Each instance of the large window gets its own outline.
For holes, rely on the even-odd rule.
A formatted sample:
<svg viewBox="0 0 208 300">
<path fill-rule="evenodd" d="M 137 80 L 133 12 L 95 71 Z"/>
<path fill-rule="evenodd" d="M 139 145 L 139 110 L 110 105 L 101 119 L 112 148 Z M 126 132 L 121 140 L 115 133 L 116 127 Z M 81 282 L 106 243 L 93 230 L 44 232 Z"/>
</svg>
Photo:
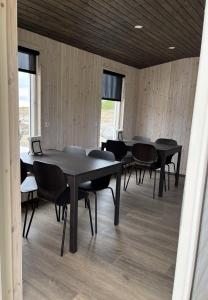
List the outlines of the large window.
<svg viewBox="0 0 208 300">
<path fill-rule="evenodd" d="M 117 134 L 117 130 L 122 129 L 122 95 L 123 79 L 123 75 L 104 70 L 103 74 L 102 89 L 101 111 L 100 134 L 100 143 L 109 139 L 115 139 Z"/>
<path fill-rule="evenodd" d="M 20 151 L 23 152 L 28 151 L 29 147 L 29 137 L 39 133 L 37 129 L 40 126 L 37 124 L 38 120 L 37 114 L 38 114 L 37 87 L 37 58 L 38 52 L 25 48 L 19 47 L 18 52 L 18 68 L 19 70 L 18 74 L 19 82 L 19 125 L 20 147 Z"/>
</svg>

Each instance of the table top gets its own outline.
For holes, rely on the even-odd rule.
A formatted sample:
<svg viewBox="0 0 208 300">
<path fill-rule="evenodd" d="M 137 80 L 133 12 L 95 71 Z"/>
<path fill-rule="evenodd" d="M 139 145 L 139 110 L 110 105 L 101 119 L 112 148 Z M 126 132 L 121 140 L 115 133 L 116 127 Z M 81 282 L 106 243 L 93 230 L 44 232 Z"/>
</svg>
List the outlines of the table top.
<svg viewBox="0 0 208 300">
<path fill-rule="evenodd" d="M 76 154 L 73 155 L 66 152 L 55 150 L 47 150 L 41 155 L 31 155 L 27 153 L 21 153 L 21 155 L 20 156 L 23 162 L 29 165 L 33 165 L 34 160 L 35 161 L 40 161 L 51 164 L 54 164 L 61 168 L 64 173 L 68 175 L 74 175 L 72 176 L 80 175 L 91 172 L 97 170 L 106 168 L 114 166 L 116 167 L 121 164 L 119 163 L 121 162 L 113 161 L 115 162 L 94 158 L 90 157 Z"/>
</svg>

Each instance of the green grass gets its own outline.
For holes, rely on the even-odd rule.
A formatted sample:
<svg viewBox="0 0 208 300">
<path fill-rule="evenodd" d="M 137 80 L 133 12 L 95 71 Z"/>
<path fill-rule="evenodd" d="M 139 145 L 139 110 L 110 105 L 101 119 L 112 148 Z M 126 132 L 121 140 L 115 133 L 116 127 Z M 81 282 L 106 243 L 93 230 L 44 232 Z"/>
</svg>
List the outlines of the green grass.
<svg viewBox="0 0 208 300">
<path fill-rule="evenodd" d="M 110 110 L 114 108 L 114 101 L 106 100 L 102 100 L 102 110 Z"/>
</svg>

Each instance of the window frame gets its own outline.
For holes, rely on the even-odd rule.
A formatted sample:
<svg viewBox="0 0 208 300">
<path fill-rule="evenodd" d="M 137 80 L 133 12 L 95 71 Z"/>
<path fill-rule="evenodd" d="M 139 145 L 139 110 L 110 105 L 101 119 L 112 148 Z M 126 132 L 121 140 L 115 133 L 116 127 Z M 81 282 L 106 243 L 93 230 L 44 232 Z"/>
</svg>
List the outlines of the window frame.
<svg viewBox="0 0 208 300">
<path fill-rule="evenodd" d="M 121 94 L 121 100 L 115 100 L 103 97 L 102 98 L 102 93 L 101 96 L 100 115 L 99 125 L 98 138 L 98 145 L 102 144 L 101 143 L 101 122 L 102 104 L 102 100 L 105 100 L 115 102 L 115 110 L 114 114 L 116 114 L 116 118 L 115 116 L 114 119 L 115 129 L 113 135 L 113 139 L 117 138 L 117 131 L 119 130 L 123 130 L 124 113 L 125 95 L 125 80 L 126 76 L 115 72 L 110 71 L 106 69 L 103 69 L 103 71 L 102 76 L 104 73 L 105 72 L 113 75 L 117 75 L 121 77 L 122 77 Z M 101 81 L 103 85 L 103 81 L 101 79 Z"/>
<path fill-rule="evenodd" d="M 18 53 L 20 52 L 33 55 L 35 56 L 35 71 L 30 71 L 25 69 L 19 68 L 19 61 L 18 64 L 18 75 L 20 71 L 21 72 L 25 73 L 30 74 L 30 107 L 29 111 L 30 115 L 29 134 L 29 137 L 33 136 L 37 136 L 41 135 L 41 103 L 40 94 L 41 96 L 40 89 L 41 86 L 40 81 L 40 76 L 39 51 L 20 46 L 18 46 Z M 19 85 L 18 88 L 19 90 Z"/>
</svg>

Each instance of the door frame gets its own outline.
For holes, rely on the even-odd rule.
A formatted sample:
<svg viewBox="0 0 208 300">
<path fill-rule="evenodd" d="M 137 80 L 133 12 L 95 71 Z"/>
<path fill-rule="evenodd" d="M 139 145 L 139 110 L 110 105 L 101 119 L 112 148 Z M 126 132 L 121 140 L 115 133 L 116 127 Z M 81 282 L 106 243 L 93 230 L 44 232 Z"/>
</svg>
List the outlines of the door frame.
<svg viewBox="0 0 208 300">
<path fill-rule="evenodd" d="M 207 82 L 208 74 L 208 7 L 206 2 L 201 48 L 195 98 L 190 140 L 189 150 L 185 183 L 183 200 L 180 227 L 178 248 L 173 292 L 172 299 L 175 300 L 189 300 L 191 296 L 191 293 L 194 276 L 195 266 L 197 251 L 200 229 L 201 218 L 203 207 L 204 194 L 207 178 L 208 152 L 208 86 Z"/>
<path fill-rule="evenodd" d="M 1 281 L 0 288 L 1 286 L 0 296 L 5 300 L 22 300 L 22 250 L 21 227 L 21 212 L 20 189 L 19 143 L 18 126 L 18 85 L 17 62 L 17 4 L 16 0 L 1 0 L 0 7 L 0 42 L 1 46 L 0 65 L 0 139 L 0 231 L 0 253 Z"/>
</svg>

